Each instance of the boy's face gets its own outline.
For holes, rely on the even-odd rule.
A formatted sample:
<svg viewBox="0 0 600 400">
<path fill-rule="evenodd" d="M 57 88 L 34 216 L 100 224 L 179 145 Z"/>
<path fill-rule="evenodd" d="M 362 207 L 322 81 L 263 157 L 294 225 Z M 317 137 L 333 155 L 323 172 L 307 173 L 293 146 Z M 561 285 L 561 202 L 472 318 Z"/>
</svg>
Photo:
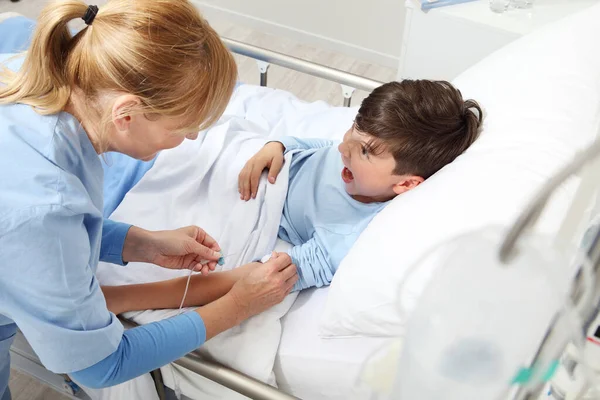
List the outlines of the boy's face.
<svg viewBox="0 0 600 400">
<path fill-rule="evenodd" d="M 386 151 L 376 155 L 371 152 L 369 144 L 374 139 L 370 135 L 357 131 L 354 125 L 345 134 L 342 142 L 338 147 L 345 167 L 341 172 L 341 177 L 345 184 L 346 190 L 355 200 L 365 203 L 388 201 L 397 195 L 414 188 L 423 181 L 422 177 L 411 175 L 397 175 L 393 173 L 396 163 L 392 154 Z"/>
</svg>

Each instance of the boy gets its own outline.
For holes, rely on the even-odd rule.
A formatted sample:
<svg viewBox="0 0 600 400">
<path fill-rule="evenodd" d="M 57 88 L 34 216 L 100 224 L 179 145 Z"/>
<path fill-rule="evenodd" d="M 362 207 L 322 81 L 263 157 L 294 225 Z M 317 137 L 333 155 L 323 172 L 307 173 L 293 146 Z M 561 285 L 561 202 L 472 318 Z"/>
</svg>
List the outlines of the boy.
<svg viewBox="0 0 600 400">
<path fill-rule="evenodd" d="M 376 89 L 363 101 L 353 126 L 347 131 L 341 144 L 336 147 L 332 141 L 316 139 L 304 140 L 288 137 L 269 143 L 249 161 L 240 174 L 239 187 L 242 199 L 247 200 L 256 195 L 259 176 L 265 168 L 269 167 L 269 180 L 273 183 L 282 165 L 284 152 L 295 151 L 290 166 L 289 187 L 280 226 L 279 237 L 294 245 L 288 255 L 297 267 L 299 276 L 295 289 L 328 285 L 341 261 L 361 233 L 376 214 L 394 197 L 413 189 L 466 150 L 477 137 L 482 113 L 477 103 L 470 101 L 464 102 L 459 91 L 447 82 L 417 81 L 406 80 L 386 84 Z M 470 109 L 477 108 L 478 116 Z"/>
<path fill-rule="evenodd" d="M 269 168 L 268 180 L 273 184 L 283 164 L 284 153 L 293 151 L 289 177 L 289 186 L 280 224 L 279 237 L 295 246 L 286 254 L 281 252 L 279 256 L 289 257 L 297 267 L 299 278 L 294 289 L 299 290 L 314 286 L 328 285 L 340 263 L 360 234 L 376 214 L 394 197 L 413 189 L 465 151 L 477 138 L 482 119 L 482 112 L 478 104 L 471 100 L 464 101 L 460 92 L 446 81 L 406 80 L 384 84 L 375 90 L 363 101 L 354 123 L 337 147 L 332 141 L 317 139 L 305 140 L 289 137 L 268 143 L 248 162 L 239 175 L 239 190 L 242 201 L 256 197 L 259 179 L 264 169 Z M 140 309 L 177 307 L 184 289 L 185 279 L 180 279 L 144 285 L 131 285 L 139 288 L 135 297 L 130 287 L 126 296 L 116 288 L 104 288 L 109 306 L 119 304 L 118 311 Z M 211 301 L 228 292 L 231 287 L 253 264 L 249 264 L 228 272 L 192 277 L 196 287 L 187 294 L 186 305 L 200 305 Z M 137 298 L 134 304 L 125 305 L 125 298 Z"/>
</svg>

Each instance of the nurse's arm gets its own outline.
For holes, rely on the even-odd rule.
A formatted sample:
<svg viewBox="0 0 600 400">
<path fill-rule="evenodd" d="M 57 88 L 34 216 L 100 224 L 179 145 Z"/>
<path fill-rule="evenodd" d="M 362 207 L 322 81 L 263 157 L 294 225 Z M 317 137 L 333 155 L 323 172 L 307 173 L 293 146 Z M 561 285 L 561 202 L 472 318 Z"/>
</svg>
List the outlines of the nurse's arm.
<svg viewBox="0 0 600 400">
<path fill-rule="evenodd" d="M 108 309 L 115 314 L 120 314 L 126 312 L 153 309 L 174 309 L 180 307 L 188 277 L 181 277 L 170 280 L 148 283 L 114 286 L 105 286 L 101 287 L 106 299 Z M 258 263 L 250 263 L 230 271 L 212 273 L 207 276 L 196 274 L 191 277 L 187 295 L 183 307 L 202 306 L 222 297 L 232 288 L 235 283 L 249 272 Z"/>
<path fill-rule="evenodd" d="M 122 255 L 126 236 L 131 226 L 131 225 L 113 221 L 105 218 L 103 221 L 103 226 L 100 253 L 100 261 L 102 261 L 119 265 L 125 265 Z"/>
<path fill-rule="evenodd" d="M 238 281 L 227 294 L 205 306 L 179 316 L 131 329 L 124 333 L 117 350 L 101 361 L 83 370 L 70 373 L 74 380 L 89 388 L 97 388 L 113 386 L 165 365 L 183 356 L 201 345 L 207 340 L 280 302 L 290 291 L 297 279 L 295 267 L 287 264 L 286 258 L 275 255 L 267 263 L 257 265 L 248 275 Z"/>
<path fill-rule="evenodd" d="M 204 341 L 230 328 L 280 302 L 296 282 L 296 268 L 286 264 L 286 260 L 278 257 L 255 267 L 243 278 L 237 281 L 228 293 L 216 300 L 191 312 L 124 332 L 121 323 L 106 309 L 106 302 L 90 265 L 90 240 L 83 216 L 65 207 L 53 205 L 13 211 L 27 222 L 13 227 L 0 237 L 0 247 L 5 257 L 20 266 L 15 274 L 0 274 L 0 286 L 6 291 L 1 294 L 11 302 L 1 305 L 10 308 L 10 314 L 46 367 L 54 372 L 71 374 L 75 380 L 88 387 L 104 387 L 116 385 L 169 363 L 202 345 Z"/>
</svg>

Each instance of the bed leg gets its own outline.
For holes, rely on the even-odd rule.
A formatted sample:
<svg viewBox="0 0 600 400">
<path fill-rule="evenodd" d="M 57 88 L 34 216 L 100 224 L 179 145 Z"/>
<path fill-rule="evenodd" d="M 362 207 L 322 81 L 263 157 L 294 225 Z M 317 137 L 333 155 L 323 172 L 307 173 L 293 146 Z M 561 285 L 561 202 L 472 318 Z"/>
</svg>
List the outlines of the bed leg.
<svg viewBox="0 0 600 400">
<path fill-rule="evenodd" d="M 154 381 L 157 393 L 160 400 L 166 400 L 166 396 L 164 383 L 162 378 L 161 369 L 157 369 L 150 372 L 150 373 Z"/>
<path fill-rule="evenodd" d="M 267 75 L 268 69 L 270 65 L 269 63 L 263 61 L 257 60 L 257 63 L 260 74 L 260 86 L 265 87 L 267 86 Z"/>
<path fill-rule="evenodd" d="M 355 88 L 345 85 L 342 84 L 341 86 L 344 99 L 343 103 L 344 107 L 350 107 L 351 105 L 352 96 L 355 90 Z"/>
</svg>

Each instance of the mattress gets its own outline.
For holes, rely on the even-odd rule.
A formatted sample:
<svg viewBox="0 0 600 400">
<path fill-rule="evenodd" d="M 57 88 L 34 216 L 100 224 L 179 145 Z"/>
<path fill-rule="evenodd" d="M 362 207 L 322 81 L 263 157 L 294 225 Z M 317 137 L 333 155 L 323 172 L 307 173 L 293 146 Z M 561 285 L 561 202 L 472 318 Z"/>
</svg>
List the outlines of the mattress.
<svg viewBox="0 0 600 400">
<path fill-rule="evenodd" d="M 369 357 L 388 343 L 386 338 L 339 338 L 331 339 L 321 338 L 318 333 L 318 328 L 321 312 L 324 306 L 329 288 L 307 290 L 300 293 L 293 306 L 282 320 L 282 337 L 275 363 L 274 370 L 279 389 L 304 400 L 356 400 L 369 398 L 369 394 L 365 392 L 365 387 L 359 384 L 363 364 Z M 190 371 L 172 364 L 162 368 L 164 383 L 172 389 L 175 385 L 173 378 L 187 399 L 208 399 L 239 400 L 248 398 L 222 387 Z"/>
<path fill-rule="evenodd" d="M 282 320 L 283 333 L 274 369 L 278 385 L 281 390 L 305 400 L 342 400 L 368 398 L 359 384 L 363 364 L 373 353 L 388 343 L 388 339 L 360 337 L 327 339 L 319 337 L 318 330 L 321 313 L 326 301 L 329 288 L 303 290 L 290 310 Z"/>
</svg>

